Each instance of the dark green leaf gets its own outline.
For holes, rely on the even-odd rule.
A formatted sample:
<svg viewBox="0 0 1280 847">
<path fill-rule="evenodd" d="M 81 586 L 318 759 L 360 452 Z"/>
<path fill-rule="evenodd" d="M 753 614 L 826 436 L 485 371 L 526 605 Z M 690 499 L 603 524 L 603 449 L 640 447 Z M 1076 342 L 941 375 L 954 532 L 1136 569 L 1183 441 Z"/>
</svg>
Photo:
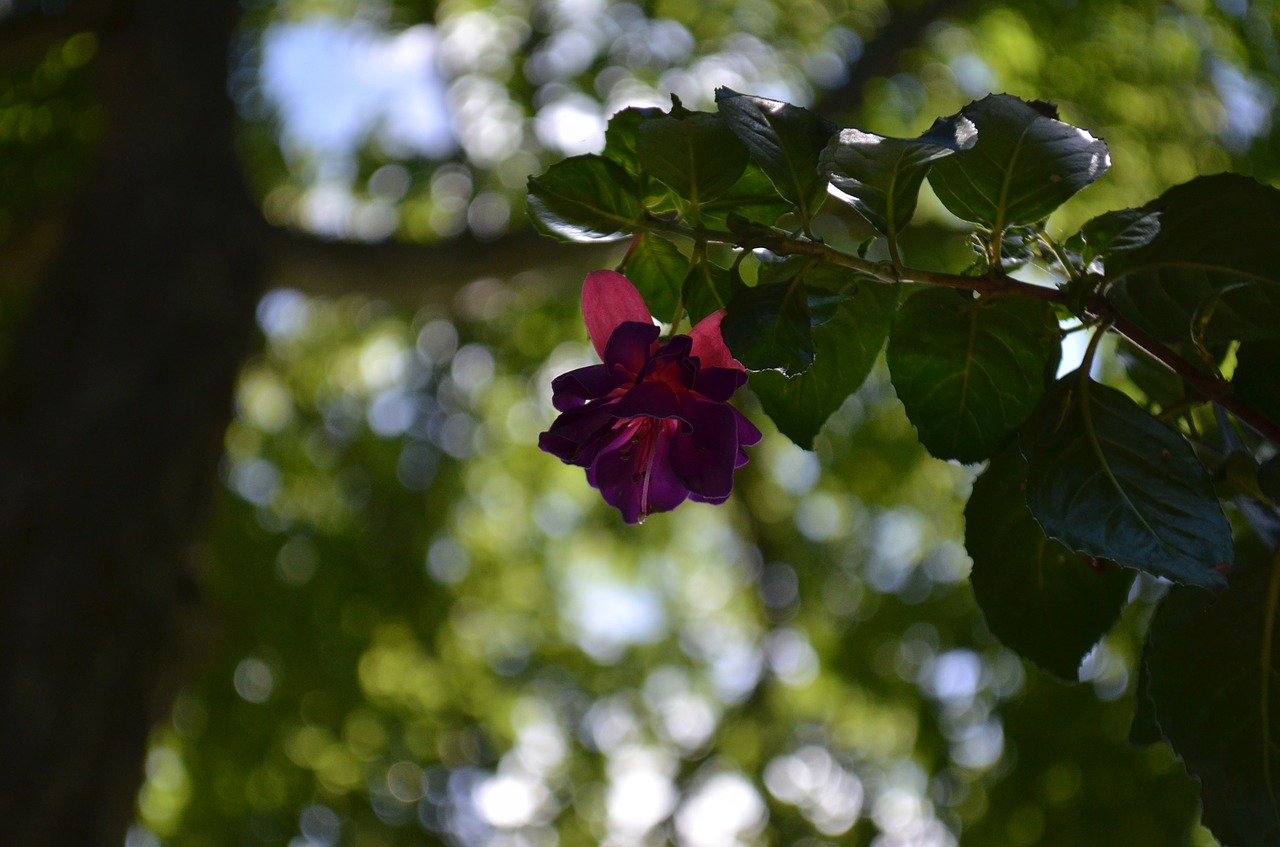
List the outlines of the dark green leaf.
<svg viewBox="0 0 1280 847">
<path fill-rule="evenodd" d="M 708 227 L 724 230 L 729 230 L 728 217 L 732 214 L 754 223 L 771 226 L 783 215 L 794 211 L 794 205 L 781 197 L 770 179 L 758 165 L 750 163 L 737 182 L 727 191 L 711 201 L 703 202 L 700 206 L 702 223 Z"/>
<path fill-rule="evenodd" d="M 743 173 L 749 160 L 748 151 L 718 114 L 687 111 L 677 104 L 668 115 L 646 119 L 638 127 L 636 149 L 639 162 L 644 172 L 669 186 L 685 199 L 696 205 L 722 194 L 732 187 Z"/>
<path fill-rule="evenodd" d="M 1078 551 L 1183 583 L 1211 588 L 1226 584 L 1221 568 L 1232 560 L 1232 533 L 1214 494 L 1208 475 L 1183 437 L 1153 418 L 1122 392 L 1094 382 L 1078 370 L 1060 380 L 1042 399 L 1041 404 L 1021 434 L 1021 446 L 1029 464 L 1027 504 L 1047 535 Z"/>
<path fill-rule="evenodd" d="M 528 206 L 530 215 L 539 230 L 566 240 L 582 242 L 617 240 L 642 228 L 645 213 L 632 177 L 617 163 L 596 155 L 584 155 L 566 159 L 552 166 L 539 177 L 530 177 L 528 184 Z"/>
<path fill-rule="evenodd" d="M 839 306 L 832 319 L 812 329 L 816 352 L 812 366 L 802 374 L 788 378 L 775 370 L 752 374 L 749 384 L 780 431 L 801 447 L 810 449 L 822 425 L 865 380 L 876 360 L 887 336 L 898 298 L 897 287 L 859 281 L 853 272 L 833 266 L 821 266 L 805 276 L 809 290 L 826 289 L 835 292 L 853 292 Z"/>
<path fill-rule="evenodd" d="M 966 117 L 954 116 L 948 119 L 939 119 L 931 129 L 917 139 L 888 138 L 854 129 L 843 129 L 821 153 L 821 169 L 834 186 L 844 193 L 846 201 L 881 233 L 894 238 L 907 225 L 915 210 L 920 187 L 931 166 L 935 161 L 972 146 L 977 138 L 974 126 Z"/>
<path fill-rule="evenodd" d="M 975 596 L 991 631 L 1008 647 L 1065 680 L 1075 681 L 1081 660 L 1116 621 L 1125 602 L 1132 574 L 1113 564 L 1098 561 L 1047 539 L 1026 506 L 1024 492 L 1027 464 L 1014 444 L 997 454 L 976 481 L 965 510 L 965 545 L 973 561 L 971 579 Z"/>
<path fill-rule="evenodd" d="M 738 288 L 728 306 L 721 328 L 723 339 L 738 360 L 749 370 L 781 369 L 786 375 L 796 375 L 808 369 L 814 358 L 815 352 L 806 287 L 802 276 L 795 276 L 789 281 Z"/>
<path fill-rule="evenodd" d="M 669 241 L 651 233 L 646 233 L 637 237 L 639 241 L 626 257 L 625 274 L 641 293 L 652 314 L 663 320 L 670 320 L 679 301 L 682 284 L 689 270 L 689 260 Z"/>
<path fill-rule="evenodd" d="M 1232 379 L 1233 389 L 1240 398 L 1274 423 L 1280 424 L 1280 341 L 1249 341 L 1241 344 L 1237 350 L 1237 364 Z"/>
<path fill-rule="evenodd" d="M 1043 219 L 1066 200 L 1104 173 L 1111 162 L 1105 143 L 1081 129 L 1044 115 L 1040 110 L 1008 94 L 991 95 L 964 108 L 960 114 L 977 126 L 978 136 L 975 146 L 937 162 L 929 174 L 930 183 L 945 206 L 960 218 L 984 224 L 997 232 L 1012 224 L 1030 224 Z"/>
<path fill-rule="evenodd" d="M 690 268 L 683 284 L 683 299 L 690 321 L 695 323 L 715 311 L 726 308 L 732 296 L 732 286 L 728 270 L 709 261 L 704 258 Z"/>
<path fill-rule="evenodd" d="M 1280 195 L 1280 191 L 1239 175 L 1223 174 L 1196 179 L 1171 189 L 1146 207 L 1146 211 L 1160 214 L 1160 231 L 1152 241 L 1139 249 L 1115 254 L 1107 261 L 1108 296 L 1120 313 L 1164 341 L 1190 341 L 1198 337 L 1209 343 L 1280 338 Z"/>
<path fill-rule="evenodd" d="M 1045 302 L 1021 298 L 975 299 L 966 292 L 930 287 L 911 295 L 900 308 L 888 345 L 887 358 L 894 386 L 925 447 L 936 457 L 974 463 L 989 457 L 1030 415 L 1044 390 L 1046 374 L 1061 350 L 1053 308 Z"/>
<path fill-rule="evenodd" d="M 798 274 L 805 274 L 810 283 L 806 288 L 811 327 L 816 327 L 834 318 L 840 304 L 854 295 L 856 287 L 845 284 L 845 275 L 806 257 L 791 257 L 771 265 L 765 265 L 759 273 L 759 285 L 789 281 Z"/>
<path fill-rule="evenodd" d="M 1266 553 L 1248 555 L 1241 553 L 1242 566 L 1232 574 L 1231 586 L 1212 603 L 1204 593 L 1175 587 L 1162 602 L 1151 626 L 1144 660 L 1148 673 L 1148 691 L 1160 730 L 1191 773 L 1202 782 L 1203 822 L 1225 847 L 1270 847 L 1280 842 L 1280 652 L 1280 629 L 1277 625 L 1277 602 L 1280 597 L 1280 558 Z"/>
<path fill-rule="evenodd" d="M 1083 266 L 1087 267 L 1096 257 L 1109 254 L 1134 250 L 1149 244 L 1160 231 L 1160 214 L 1143 209 L 1124 209 L 1105 213 L 1088 221 L 1075 236 L 1068 240 L 1068 247 L 1080 251 Z"/>
<path fill-rule="evenodd" d="M 778 101 L 740 94 L 727 88 L 716 90 L 716 102 L 728 125 L 768 176 L 784 198 L 800 208 L 802 217 L 810 218 L 820 205 L 826 194 L 826 181 L 818 171 L 818 158 L 829 139 L 838 131 L 834 125 L 805 109 Z"/>
</svg>

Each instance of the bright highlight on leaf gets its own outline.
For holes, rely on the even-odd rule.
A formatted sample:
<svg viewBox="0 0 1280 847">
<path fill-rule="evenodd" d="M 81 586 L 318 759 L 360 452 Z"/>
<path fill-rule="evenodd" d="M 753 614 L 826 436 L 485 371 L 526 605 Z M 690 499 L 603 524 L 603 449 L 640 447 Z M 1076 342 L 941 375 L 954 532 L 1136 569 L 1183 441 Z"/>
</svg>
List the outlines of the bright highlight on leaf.
<svg viewBox="0 0 1280 847">
<path fill-rule="evenodd" d="M 961 115 L 939 120 L 918 139 L 887 138 L 855 129 L 844 129 L 821 153 L 821 169 L 845 200 L 881 233 L 892 239 L 908 225 L 916 208 L 919 190 L 933 163 L 952 154 L 972 147 L 977 139 L 977 132 L 972 122 Z"/>
<path fill-rule="evenodd" d="M 995 94 L 967 106 L 959 113 L 977 128 L 977 141 L 972 147 L 938 162 L 929 174 L 930 184 L 946 207 L 962 219 L 983 224 L 1000 233 L 1006 226 L 1039 222 L 1082 188 L 1099 178 L 1111 164 L 1106 145 L 1085 130 L 1066 124 L 1025 102 L 1005 94 Z"/>
</svg>

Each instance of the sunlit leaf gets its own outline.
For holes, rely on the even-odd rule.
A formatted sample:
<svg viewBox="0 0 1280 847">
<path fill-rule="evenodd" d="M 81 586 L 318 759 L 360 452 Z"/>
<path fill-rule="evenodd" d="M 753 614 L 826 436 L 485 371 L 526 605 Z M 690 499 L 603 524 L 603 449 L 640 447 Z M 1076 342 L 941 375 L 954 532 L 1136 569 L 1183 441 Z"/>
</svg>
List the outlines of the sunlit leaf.
<svg viewBox="0 0 1280 847">
<path fill-rule="evenodd" d="M 859 281 L 854 273 L 830 265 L 805 276 L 810 291 L 825 289 L 853 294 L 840 303 L 833 318 L 812 329 L 816 352 L 812 365 L 804 373 L 789 378 L 775 371 L 765 371 L 751 375 L 749 385 L 759 398 L 766 412 L 781 432 L 803 448 L 810 449 L 822 425 L 865 380 L 876 360 L 888 334 L 898 297 L 896 287 Z"/>
<path fill-rule="evenodd" d="M 1086 373 L 1076 371 L 1060 380 L 1046 395 L 1021 434 L 1021 448 L 1028 461 L 1027 504 L 1047 536 L 1081 552 L 1182 583 L 1208 588 L 1225 585 L 1223 570 L 1232 560 L 1232 532 L 1214 494 L 1209 476 L 1184 438 L 1148 414 L 1122 392 L 1091 380 Z"/>
<path fill-rule="evenodd" d="M 1239 175 L 1223 174 L 1199 178 L 1175 187 L 1144 208 L 1160 214 L 1160 232 L 1143 248 L 1117 254 L 1107 262 L 1108 296 L 1120 313 L 1163 340 L 1188 341 L 1198 338 L 1210 343 L 1232 340 L 1257 340 L 1280 337 L 1280 222 L 1280 191 Z"/>
<path fill-rule="evenodd" d="M 1163 601 L 1153 621 L 1144 658 L 1148 676 L 1147 690 L 1160 731 L 1191 773 L 1201 781 L 1204 823 L 1225 847 L 1268 847 L 1280 842 L 1280 662 L 1280 555 L 1261 552 L 1241 557 L 1241 567 L 1232 573 L 1230 588 L 1211 602 L 1204 593 L 1175 587 Z"/>
<path fill-rule="evenodd" d="M 937 160 L 973 146 L 976 140 L 976 128 L 966 117 L 954 116 L 946 119 L 939 118 L 928 131 L 916 139 L 889 138 L 855 129 L 843 129 L 821 153 L 821 169 L 834 186 L 842 192 L 847 202 L 883 234 L 893 237 L 907 226 L 915 210 L 920 187 L 932 164 Z"/>
<path fill-rule="evenodd" d="M 738 288 L 729 304 L 721 329 L 725 342 L 738 360 L 747 368 L 752 370 L 779 369 L 788 375 L 796 375 L 806 370 L 814 360 L 815 348 L 812 334 L 807 291 L 803 277 L 798 275 L 787 281 Z"/>
<path fill-rule="evenodd" d="M 1030 104 L 1007 94 L 993 94 L 964 108 L 960 113 L 978 128 L 977 142 L 970 148 L 937 162 L 929 173 L 930 184 L 946 207 L 960 218 L 984 224 L 997 232 L 1012 224 L 1029 224 L 1041 220 L 1077 192 L 1101 176 L 1111 164 L 1106 144 L 1086 131 L 1057 120 L 1056 111 L 1042 103 Z"/>
<path fill-rule="evenodd" d="M 976 481 L 965 510 L 965 546 L 973 561 L 971 579 L 975 596 L 992 632 L 1007 646 L 1063 679 L 1074 681 L 1083 658 L 1117 620 L 1125 601 L 1133 573 L 1072 551 L 1046 537 L 1026 506 L 1024 493 L 1027 465 L 1015 444 L 998 453 Z"/>
<path fill-rule="evenodd" d="M 596 155 L 585 155 L 566 159 L 553 165 L 539 177 L 530 177 L 528 181 L 528 209 L 534 223 L 540 230 L 569 241 L 587 242 L 617 240 L 642 228 L 644 212 L 633 178 L 617 163 Z"/>
<path fill-rule="evenodd" d="M 818 157 L 828 141 L 838 131 L 834 125 L 805 109 L 775 100 L 740 94 L 727 88 L 721 88 L 716 91 L 717 104 L 728 125 L 769 177 L 783 197 L 800 208 L 802 217 L 807 220 L 817 209 L 826 195 L 826 181 L 818 170 Z"/>
<path fill-rule="evenodd" d="M 926 448 L 936 457 L 975 463 L 992 455 L 1030 415 L 1044 390 L 1046 374 L 1058 358 L 1060 347 L 1054 312 L 1046 302 L 1020 298 L 975 299 L 968 293 L 942 288 L 926 288 L 909 297 L 898 312 L 886 354 L 895 389 Z"/>
</svg>

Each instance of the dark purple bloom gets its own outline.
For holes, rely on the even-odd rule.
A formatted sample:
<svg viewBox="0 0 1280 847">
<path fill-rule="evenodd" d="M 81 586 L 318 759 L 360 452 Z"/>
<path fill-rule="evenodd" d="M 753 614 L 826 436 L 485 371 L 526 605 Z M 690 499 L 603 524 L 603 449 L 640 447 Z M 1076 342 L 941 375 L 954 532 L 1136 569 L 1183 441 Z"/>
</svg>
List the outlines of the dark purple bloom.
<svg viewBox="0 0 1280 847">
<path fill-rule="evenodd" d="M 539 447 L 567 463 L 586 468 L 588 482 L 600 490 L 606 502 L 618 509 L 627 523 L 639 523 L 650 513 L 672 510 L 686 499 L 712 503 L 723 503 L 731 492 L 734 470 L 748 461 L 742 448 L 759 442 L 762 433 L 726 401 L 747 381 L 746 373 L 724 345 L 719 329 L 722 313 L 715 313 L 697 324 L 688 335 L 676 335 L 663 345 L 641 296 L 628 279 L 610 270 L 590 273 L 583 286 L 583 309 L 588 331 L 604 363 L 574 370 L 553 380 L 553 404 L 562 413 L 540 437 Z"/>
</svg>

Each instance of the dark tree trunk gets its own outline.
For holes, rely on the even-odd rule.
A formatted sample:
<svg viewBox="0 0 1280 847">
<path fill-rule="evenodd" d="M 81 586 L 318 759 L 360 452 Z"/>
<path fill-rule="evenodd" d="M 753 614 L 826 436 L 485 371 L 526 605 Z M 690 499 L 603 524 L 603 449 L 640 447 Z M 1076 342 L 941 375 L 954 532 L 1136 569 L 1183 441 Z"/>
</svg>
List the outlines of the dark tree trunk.
<svg viewBox="0 0 1280 847">
<path fill-rule="evenodd" d="M 99 39 L 108 127 L 98 172 L 69 230 L 68 238 L 0 376 L 0 843 L 14 847 L 120 847 L 133 815 L 148 731 L 166 713 L 182 670 L 199 647 L 199 603 L 191 573 L 196 540 L 210 498 L 237 369 L 251 342 L 262 224 L 246 193 L 233 151 L 232 110 L 226 94 L 228 44 L 238 7 L 234 0 L 135 0 L 113 4 Z"/>
</svg>

